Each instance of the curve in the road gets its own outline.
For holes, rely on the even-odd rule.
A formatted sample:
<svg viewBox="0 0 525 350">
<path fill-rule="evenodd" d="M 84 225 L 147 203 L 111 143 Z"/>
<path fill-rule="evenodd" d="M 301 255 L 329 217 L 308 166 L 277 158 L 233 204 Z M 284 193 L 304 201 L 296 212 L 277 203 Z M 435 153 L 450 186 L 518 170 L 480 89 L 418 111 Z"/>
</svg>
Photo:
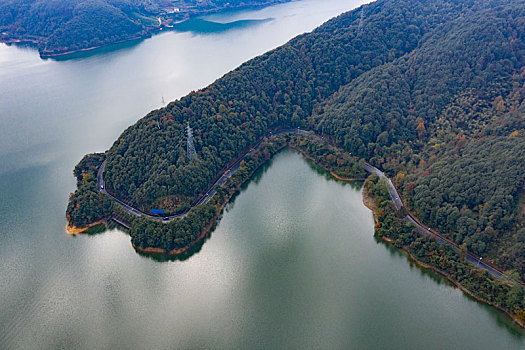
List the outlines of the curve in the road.
<svg viewBox="0 0 525 350">
<path fill-rule="evenodd" d="M 161 217 L 146 213 L 124 202 L 108 192 L 107 191 L 103 177 L 106 164 L 106 160 L 104 160 L 99 169 L 97 175 L 97 186 L 98 190 L 120 205 L 127 213 L 136 216 L 144 216 L 154 220 L 160 221 L 167 223 L 175 219 L 183 218 L 188 215 L 189 211 L 193 208 L 200 205 L 208 203 L 212 197 L 216 194 L 216 187 L 224 184 L 240 166 L 241 162 L 245 159 L 247 155 L 257 150 L 260 146 L 265 138 L 277 135 L 290 133 L 290 134 L 308 135 L 312 133 L 298 128 L 293 129 L 282 129 L 273 131 L 268 133 L 253 145 L 232 164 L 223 171 L 221 176 L 210 185 L 204 194 L 199 197 L 190 207 L 190 208 L 181 213 L 163 216 Z"/>
<path fill-rule="evenodd" d="M 421 235 L 435 239 L 438 244 L 448 244 L 457 252 L 461 251 L 458 245 L 442 236 L 438 233 L 434 231 L 429 227 L 422 225 L 416 217 L 415 217 L 410 213 L 405 216 L 405 220 L 415 225 L 417 230 Z M 480 257 L 471 252 L 466 251 L 465 256 L 466 260 L 474 265 L 487 271 L 493 276 L 501 280 L 512 283 L 505 277 L 502 269 L 497 267 L 492 264 L 485 261 Z M 399 210 L 403 205 L 397 190 L 390 179 L 380 170 L 365 162 L 365 168 L 368 172 L 372 173 L 385 180 L 388 187 L 391 198 L 393 201 L 397 210 Z M 524 283 L 520 281 L 517 282 L 524 287 L 525 287 Z"/>
<path fill-rule="evenodd" d="M 321 142 L 324 142 L 324 138 L 320 137 L 312 132 L 297 128 L 293 129 L 284 129 L 273 131 L 268 133 L 258 141 L 243 154 L 232 164 L 223 171 L 221 176 L 209 186 L 205 193 L 201 196 L 185 211 L 181 213 L 160 217 L 145 213 L 124 202 L 111 194 L 107 192 L 103 176 L 106 160 L 104 160 L 98 171 L 97 178 L 97 188 L 111 199 L 119 204 L 128 213 L 135 216 L 144 216 L 154 220 L 161 221 L 167 223 L 175 219 L 187 216 L 191 208 L 208 203 L 211 198 L 215 195 L 217 186 L 223 185 L 232 174 L 239 168 L 241 163 L 247 155 L 257 150 L 260 146 L 264 138 L 287 133 L 303 135 L 312 135 Z M 424 236 L 434 238 L 438 244 L 449 244 L 457 252 L 459 252 L 459 246 L 455 243 L 443 237 L 428 227 L 421 224 L 418 219 L 410 213 L 406 215 L 405 220 L 415 225 L 419 233 Z M 365 170 L 376 175 L 384 180 L 387 184 L 390 196 L 397 210 L 399 210 L 404 206 L 396 188 L 386 174 L 377 168 L 365 162 L 364 166 Z M 491 264 L 486 262 L 480 257 L 470 252 L 465 253 L 466 260 L 478 267 L 487 271 L 493 276 L 501 280 L 508 281 L 504 275 L 503 270 Z M 524 283 L 520 281 L 519 284 L 525 287 Z"/>
</svg>

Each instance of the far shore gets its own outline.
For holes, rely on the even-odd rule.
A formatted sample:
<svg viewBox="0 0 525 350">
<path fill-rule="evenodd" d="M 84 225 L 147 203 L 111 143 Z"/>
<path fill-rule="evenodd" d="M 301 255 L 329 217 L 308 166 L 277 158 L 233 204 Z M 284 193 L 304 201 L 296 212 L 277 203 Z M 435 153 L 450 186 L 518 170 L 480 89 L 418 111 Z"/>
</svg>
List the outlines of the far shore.
<svg viewBox="0 0 525 350">
<path fill-rule="evenodd" d="M 137 35 L 131 38 L 121 40 L 99 45 L 91 46 L 86 48 L 62 51 L 45 51 L 37 49 L 41 58 L 52 58 L 65 56 L 77 53 L 85 52 L 107 47 L 128 42 L 150 38 L 152 36 L 161 32 L 165 29 L 169 31 L 172 30 L 173 24 L 181 23 L 195 17 L 210 15 L 223 12 L 248 10 L 252 9 L 256 9 L 273 6 L 287 2 L 286 0 L 278 0 L 272 3 L 263 5 L 243 5 L 233 8 L 220 8 L 193 13 L 189 12 L 186 18 L 180 20 L 169 24 L 158 27 L 148 27 L 147 33 L 142 35 Z M 17 44 L 28 43 L 33 45 L 37 45 L 43 41 L 43 37 L 41 40 L 28 38 L 2 38 L 0 35 L 0 43 L 11 44 Z M 290 0 L 289 2 L 296 1 L 294 0 Z"/>
<path fill-rule="evenodd" d="M 21 43 L 25 43 L 38 44 L 39 41 L 35 39 L 11 39 L 13 38 L 6 39 L 0 38 L 0 43 L 11 44 Z"/>
<path fill-rule="evenodd" d="M 90 51 L 102 48 L 133 41 L 145 39 L 150 37 L 152 35 L 145 35 L 141 36 L 137 36 L 130 38 L 108 43 L 106 44 L 98 45 L 81 49 L 53 52 L 39 51 L 40 57 L 43 58 L 50 58 L 64 56 L 77 53 Z"/>
</svg>

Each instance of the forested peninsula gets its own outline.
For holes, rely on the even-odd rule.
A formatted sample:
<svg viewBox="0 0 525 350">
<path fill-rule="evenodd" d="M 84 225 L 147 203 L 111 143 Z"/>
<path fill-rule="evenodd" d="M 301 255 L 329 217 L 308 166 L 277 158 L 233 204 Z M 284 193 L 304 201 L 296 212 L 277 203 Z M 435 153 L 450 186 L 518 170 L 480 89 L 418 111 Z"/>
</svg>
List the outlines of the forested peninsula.
<svg viewBox="0 0 525 350">
<path fill-rule="evenodd" d="M 36 45 L 42 58 L 89 50 L 103 46 L 148 37 L 159 30 L 172 28 L 173 24 L 197 16 L 227 10 L 258 7 L 291 1 L 289 0 L 152 0 L 0 0 L 0 42 L 11 43 L 31 43 Z"/>
<path fill-rule="evenodd" d="M 380 0 L 334 18 L 310 33 L 298 36 L 282 46 L 247 62 L 210 85 L 152 112 L 127 129 L 105 154 L 88 156 L 74 170 L 80 185 L 70 199 L 67 214 L 70 225 L 83 226 L 109 216 L 116 208 L 96 187 L 97 169 L 105 159 L 104 179 L 107 192 L 145 212 L 160 208 L 171 214 L 186 207 L 200 197 L 228 165 L 273 130 L 299 127 L 324 137 L 332 147 L 316 147 L 307 138 L 282 136 L 279 140 L 266 138 L 266 146 L 241 168 L 242 172 L 217 191 L 218 195 L 204 205 L 193 207 L 185 217 L 165 223 L 160 220 L 129 216 L 131 241 L 139 249 L 156 248 L 166 252 L 177 251 L 195 240 L 217 220 L 225 203 L 256 167 L 286 145 L 303 145 L 301 152 L 334 173 L 343 168 L 345 178 L 366 176 L 358 165 L 363 159 L 385 172 L 399 190 L 405 204 L 404 208 L 462 249 L 459 253 L 419 236 L 387 197 L 381 182 L 372 176 L 365 183 L 365 189 L 375 202 L 377 220 L 376 233 L 409 252 L 416 259 L 443 272 L 482 299 L 506 311 L 522 324 L 525 317 L 525 293 L 517 282 L 525 279 L 525 23 L 525 1 L 439 0 Z M 464 261 L 467 250 L 504 269 L 506 278 L 500 281 Z M 188 157 L 187 125 L 192 126 L 196 157 Z"/>
</svg>

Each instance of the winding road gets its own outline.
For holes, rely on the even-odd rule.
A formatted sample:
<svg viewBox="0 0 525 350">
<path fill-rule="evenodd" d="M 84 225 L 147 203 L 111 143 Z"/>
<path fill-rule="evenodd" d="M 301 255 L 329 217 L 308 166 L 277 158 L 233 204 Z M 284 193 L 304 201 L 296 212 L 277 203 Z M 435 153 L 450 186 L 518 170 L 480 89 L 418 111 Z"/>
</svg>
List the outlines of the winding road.
<svg viewBox="0 0 525 350">
<path fill-rule="evenodd" d="M 438 244 L 449 244 L 458 254 L 461 250 L 457 244 L 443 237 L 429 227 L 425 226 L 419 222 L 420 221 L 410 213 L 405 216 L 405 220 L 415 225 L 418 232 L 423 236 L 435 239 Z M 379 177 L 384 180 L 388 187 L 391 198 L 393 201 L 397 210 L 404 206 L 397 191 L 397 190 L 390 179 L 380 170 L 365 162 L 365 169 L 369 172 L 375 174 Z M 470 252 L 466 252 L 465 256 L 466 260 L 478 267 L 487 270 L 490 274 L 499 279 L 506 280 L 504 276 L 503 271 L 483 261 L 482 257 L 480 257 Z"/>
<path fill-rule="evenodd" d="M 173 220 L 187 216 L 191 208 L 208 203 L 212 197 L 216 194 L 216 188 L 225 184 L 226 182 L 238 168 L 247 155 L 259 149 L 260 146 L 265 138 L 281 134 L 288 134 L 310 135 L 320 142 L 325 142 L 323 138 L 311 132 L 297 128 L 293 129 L 283 129 L 270 132 L 263 137 L 255 144 L 246 151 L 232 164 L 222 171 L 222 175 L 209 186 L 204 194 L 199 197 L 187 210 L 181 213 L 169 215 L 161 217 L 145 213 L 119 199 L 111 194 L 107 192 L 103 176 L 106 164 L 105 159 L 98 170 L 97 179 L 97 188 L 111 199 L 121 205 L 124 210 L 131 215 L 147 217 L 151 219 L 167 223 Z M 456 252 L 460 251 L 459 245 L 445 238 L 429 227 L 424 225 L 414 216 L 409 211 L 405 218 L 406 221 L 415 225 L 417 230 L 421 235 L 435 239 L 438 244 L 449 244 Z M 480 257 L 470 252 L 466 252 L 465 259 L 477 267 L 485 270 L 498 279 L 510 282 L 504 275 L 503 270 L 490 263 L 486 262 Z M 403 203 L 396 188 L 390 179 L 379 169 L 365 162 L 365 170 L 376 175 L 385 181 L 388 187 L 390 196 L 397 210 L 399 210 L 403 207 Z M 523 282 L 518 282 L 523 286 L 525 286 Z"/>
<path fill-rule="evenodd" d="M 282 129 L 274 131 L 268 133 L 246 151 L 232 164 L 222 171 L 222 175 L 207 188 L 205 193 L 200 196 L 190 207 L 190 208 L 181 213 L 162 216 L 154 215 L 146 213 L 128 204 L 107 192 L 105 182 L 103 176 L 106 164 L 106 160 L 104 160 L 99 169 L 97 175 L 97 186 L 98 190 L 120 205 L 127 213 L 136 216 L 143 216 L 151 219 L 168 223 L 173 220 L 187 216 L 191 208 L 208 203 L 212 197 L 216 194 L 216 188 L 225 184 L 226 182 L 239 167 L 242 161 L 246 159 L 246 156 L 258 150 L 264 139 L 273 136 L 283 134 L 291 134 L 308 135 L 312 133 L 298 128 L 293 129 L 289 129 Z"/>
</svg>

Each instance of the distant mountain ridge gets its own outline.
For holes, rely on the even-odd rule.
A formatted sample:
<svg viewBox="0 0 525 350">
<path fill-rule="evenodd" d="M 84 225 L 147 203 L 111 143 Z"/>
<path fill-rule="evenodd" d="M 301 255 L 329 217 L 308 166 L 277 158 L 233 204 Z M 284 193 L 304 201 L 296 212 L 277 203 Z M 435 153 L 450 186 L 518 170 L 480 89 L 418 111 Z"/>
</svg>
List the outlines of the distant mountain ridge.
<svg viewBox="0 0 525 350">
<path fill-rule="evenodd" d="M 153 33 L 177 21 L 187 19 L 191 16 L 227 9 L 243 8 L 253 6 L 261 6 L 290 1 L 288 0 L 263 0 L 229 1 L 218 0 L 212 1 L 180 0 L 0 0 L 0 41 L 7 42 L 31 42 L 36 44 L 42 56 L 50 56 L 90 49 L 111 44 L 149 36 Z"/>
</svg>

